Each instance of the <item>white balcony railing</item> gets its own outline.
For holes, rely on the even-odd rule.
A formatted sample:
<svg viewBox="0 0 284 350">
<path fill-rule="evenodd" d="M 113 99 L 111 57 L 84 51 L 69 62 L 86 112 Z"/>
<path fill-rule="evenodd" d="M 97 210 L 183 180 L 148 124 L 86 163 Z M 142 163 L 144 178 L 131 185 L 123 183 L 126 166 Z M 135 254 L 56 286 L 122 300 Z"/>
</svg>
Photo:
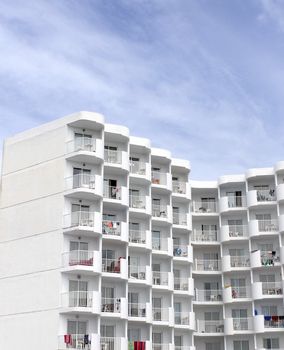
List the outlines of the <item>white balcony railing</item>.
<svg viewBox="0 0 284 350">
<path fill-rule="evenodd" d="M 91 335 L 87 334 L 64 334 L 66 335 L 59 336 L 59 349 L 83 349 L 90 350 L 91 348 Z"/>
<path fill-rule="evenodd" d="M 174 278 L 174 290 L 181 291 L 188 291 L 189 287 L 188 278 L 176 278 L 178 277 Z"/>
<path fill-rule="evenodd" d="M 232 237 L 247 237 L 248 235 L 248 226 L 246 225 L 228 225 L 229 229 L 229 236 Z"/>
<path fill-rule="evenodd" d="M 232 285 L 231 289 L 232 293 L 232 298 L 234 299 L 245 298 L 249 298 L 251 295 L 251 290 L 249 286 L 245 286 L 241 287 L 235 286 L 234 288 Z"/>
<path fill-rule="evenodd" d="M 261 232 L 277 232 L 279 228 L 278 227 L 278 220 L 258 220 L 258 230 Z"/>
<path fill-rule="evenodd" d="M 168 217 L 168 213 L 167 206 L 165 205 L 154 205 L 153 203 L 152 208 L 152 215 L 153 217 L 166 218 Z"/>
<path fill-rule="evenodd" d="M 185 213 L 173 213 L 173 224 L 178 225 L 188 226 L 187 225 L 188 223 L 187 218 L 187 214 Z"/>
<path fill-rule="evenodd" d="M 217 211 L 217 202 L 215 201 L 193 201 L 193 211 L 196 213 L 216 213 Z"/>
<path fill-rule="evenodd" d="M 120 221 L 104 220 L 103 219 L 102 226 L 102 233 L 106 235 L 117 236 L 121 236 L 121 223 Z"/>
<path fill-rule="evenodd" d="M 160 343 L 153 343 L 152 346 L 152 350 L 170 350 L 170 344 L 162 343 L 164 344 Z"/>
<path fill-rule="evenodd" d="M 233 318 L 233 329 L 236 331 L 242 331 L 249 330 L 253 330 L 253 321 L 252 317 L 244 317 L 242 318 Z"/>
<path fill-rule="evenodd" d="M 266 266 L 274 266 L 275 263 L 280 262 L 280 260 L 279 253 L 276 251 L 261 251 L 261 265 Z"/>
<path fill-rule="evenodd" d="M 176 181 L 174 180 L 172 181 L 173 193 L 182 194 L 186 194 L 186 182 L 180 181 Z"/>
<path fill-rule="evenodd" d="M 104 186 L 104 192 L 103 194 L 104 198 L 112 199 L 121 200 L 121 187 L 115 186 Z"/>
<path fill-rule="evenodd" d="M 188 257 L 188 246 L 186 245 L 174 245 L 173 248 L 173 256 L 176 257 Z"/>
<path fill-rule="evenodd" d="M 146 163 L 142 161 L 137 161 L 131 160 L 130 163 L 130 172 L 131 174 L 142 175 L 146 175 Z"/>
<path fill-rule="evenodd" d="M 223 333 L 224 331 L 224 321 L 222 320 L 211 320 L 213 321 L 205 320 L 197 320 L 197 332 L 200 333 Z"/>
<path fill-rule="evenodd" d="M 154 171 L 152 171 L 152 180 L 151 178 L 152 184 L 161 185 L 167 185 L 167 173 L 160 172 Z"/>
<path fill-rule="evenodd" d="M 245 267 L 249 267 L 250 265 L 250 258 L 247 256 L 230 256 L 230 263 L 231 267 L 236 268 Z"/>
<path fill-rule="evenodd" d="M 62 293 L 62 306 L 65 307 L 76 308 L 74 307 L 87 308 L 92 307 L 93 299 L 93 292 L 89 291 L 72 291 L 70 292 Z"/>
<path fill-rule="evenodd" d="M 160 271 L 152 271 L 153 286 L 154 285 L 167 286 L 169 282 L 169 278 L 168 277 L 169 273 L 168 272 Z"/>
<path fill-rule="evenodd" d="M 221 267 L 221 262 L 220 260 L 210 259 L 195 259 L 194 262 L 194 270 L 197 271 L 220 271 Z"/>
<path fill-rule="evenodd" d="M 62 256 L 62 263 L 63 267 L 80 265 L 85 266 L 93 266 L 94 264 L 94 253 L 93 251 L 83 250 L 74 250 L 72 251 L 63 253 Z"/>
<path fill-rule="evenodd" d="M 81 173 L 83 174 L 77 174 L 70 177 L 67 177 L 65 180 L 65 186 L 66 190 L 74 189 L 79 188 L 90 189 L 94 190 L 95 188 L 95 175 L 87 174 Z"/>
<path fill-rule="evenodd" d="M 265 295 L 282 295 L 283 293 L 283 289 L 282 282 L 262 282 L 262 294 Z"/>
<path fill-rule="evenodd" d="M 89 137 L 85 137 L 83 136 L 81 137 L 76 137 L 75 139 L 68 142 L 67 143 L 67 153 L 83 151 L 94 152 L 96 151 L 96 144 L 95 139 Z"/>
<path fill-rule="evenodd" d="M 103 258 L 102 261 L 102 272 L 116 273 L 120 273 L 121 272 L 120 261 L 119 259 L 111 259 Z"/>
<path fill-rule="evenodd" d="M 101 337 L 100 340 L 100 346 L 101 346 L 100 350 L 106 350 L 104 349 L 111 350 L 118 350 L 119 348 L 119 338 L 111 337 Z"/>
<path fill-rule="evenodd" d="M 159 321 L 168 322 L 169 320 L 169 312 L 170 312 L 169 308 L 154 308 L 156 307 L 152 308 L 153 321 Z"/>
<path fill-rule="evenodd" d="M 129 207 L 135 209 L 145 209 L 146 207 L 146 198 L 145 196 L 135 195 L 130 195 L 129 198 Z"/>
<path fill-rule="evenodd" d="M 121 311 L 121 299 L 119 298 L 108 298 L 102 297 L 101 302 L 101 311 L 103 312 L 116 313 L 120 313 Z"/>
<path fill-rule="evenodd" d="M 275 191 L 274 189 L 269 189 L 265 190 L 257 190 L 256 193 L 257 197 L 257 201 L 260 202 L 274 201 L 276 200 Z"/>
<path fill-rule="evenodd" d="M 188 312 L 175 312 L 174 314 L 175 320 L 175 324 L 178 325 L 189 325 L 190 323 L 190 317 Z"/>
<path fill-rule="evenodd" d="M 76 211 L 69 214 L 65 214 L 63 218 L 64 223 L 64 227 L 67 228 L 73 227 L 80 226 L 94 227 L 94 220 L 95 214 L 94 212 L 84 211 Z"/>
<path fill-rule="evenodd" d="M 193 242 L 217 242 L 218 238 L 218 231 L 216 230 L 208 230 L 194 229 L 192 239 Z"/>
<path fill-rule="evenodd" d="M 146 303 L 129 303 L 128 306 L 128 316 L 131 317 L 146 317 Z"/>
<path fill-rule="evenodd" d="M 130 279 L 145 280 L 146 278 L 146 266 L 144 265 L 139 266 L 137 265 L 128 265 L 128 274 Z"/>
<path fill-rule="evenodd" d="M 238 208 L 245 207 L 246 205 L 246 197 L 244 196 L 227 196 L 228 202 L 227 201 L 228 207 L 229 208 Z"/>
<path fill-rule="evenodd" d="M 130 229 L 129 232 L 129 242 L 134 243 L 141 244 L 145 244 L 146 242 L 146 234 L 145 230 L 140 230 Z"/>
<path fill-rule="evenodd" d="M 215 302 L 222 301 L 222 290 L 207 290 L 195 289 L 195 301 L 202 302 Z"/>
<path fill-rule="evenodd" d="M 270 315 L 272 316 L 264 316 L 264 327 L 267 328 L 279 328 L 284 329 L 284 316 L 274 315 Z"/>
<path fill-rule="evenodd" d="M 104 160 L 106 163 L 121 164 L 122 162 L 122 151 L 118 150 L 114 150 L 106 149 L 104 151 Z"/>
</svg>

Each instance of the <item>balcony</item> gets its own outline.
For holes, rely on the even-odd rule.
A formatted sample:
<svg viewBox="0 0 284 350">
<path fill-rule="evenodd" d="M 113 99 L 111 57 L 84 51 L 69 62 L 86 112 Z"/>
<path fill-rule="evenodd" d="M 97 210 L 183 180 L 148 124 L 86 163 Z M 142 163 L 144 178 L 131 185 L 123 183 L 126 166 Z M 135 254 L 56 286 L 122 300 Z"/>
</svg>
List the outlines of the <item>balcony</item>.
<svg viewBox="0 0 284 350">
<path fill-rule="evenodd" d="M 130 246 L 136 247 L 140 247 L 146 249 L 152 249 L 151 244 L 151 232 L 147 230 L 139 229 L 129 229 L 129 242 Z"/>
<path fill-rule="evenodd" d="M 208 230 L 194 229 L 192 237 L 192 244 L 210 244 L 218 243 L 219 245 L 218 238 L 218 231 L 216 230 Z"/>
<path fill-rule="evenodd" d="M 174 228 L 178 228 L 188 230 L 190 229 L 190 225 L 189 227 L 190 222 L 189 219 L 188 214 L 184 213 L 175 213 L 174 211 L 173 216 L 173 225 L 177 226 Z"/>
<path fill-rule="evenodd" d="M 104 239 L 115 240 L 120 240 L 124 242 L 128 242 L 128 238 L 127 225 L 125 222 L 108 220 L 103 220 L 102 225 L 102 229 L 103 237 Z"/>
<path fill-rule="evenodd" d="M 101 214 L 97 212 L 83 211 L 77 211 L 70 213 L 63 215 L 63 225 L 64 233 L 67 233 L 76 235 L 81 233 L 88 236 L 97 236 L 101 234 L 102 227 L 101 220 Z"/>
<path fill-rule="evenodd" d="M 101 335 L 100 340 L 100 349 L 98 348 L 93 349 L 96 350 L 121 350 L 126 349 L 128 348 L 127 339 L 122 337 L 102 337 Z"/>
<path fill-rule="evenodd" d="M 248 191 L 247 196 L 247 201 L 248 207 L 259 206 L 265 206 L 273 204 L 275 204 L 276 198 L 274 189 L 269 189 L 265 190 L 252 190 Z"/>
<path fill-rule="evenodd" d="M 223 225 L 225 226 L 221 226 L 221 242 L 226 242 L 234 240 L 234 241 L 243 240 L 247 240 L 248 238 L 248 226 L 246 225 Z"/>
<path fill-rule="evenodd" d="M 150 285 L 152 281 L 151 278 L 151 267 L 143 264 L 143 265 L 138 266 L 136 265 L 128 265 L 128 273 L 129 283 L 141 284 L 145 285 L 144 284 Z"/>
<path fill-rule="evenodd" d="M 129 198 L 129 207 L 132 212 L 135 213 L 139 214 L 140 213 L 144 214 L 151 215 L 151 200 L 150 196 L 134 195 L 130 195 Z"/>
<path fill-rule="evenodd" d="M 193 201 L 192 206 L 192 210 L 193 214 L 212 214 L 216 215 L 217 213 L 217 201 Z"/>
<path fill-rule="evenodd" d="M 220 273 L 221 271 L 221 262 L 220 260 L 210 259 L 196 259 L 194 260 L 193 271 L 196 273 L 206 273 L 204 274 L 211 273 Z"/>
<path fill-rule="evenodd" d="M 273 266 L 280 266 L 280 257 L 278 252 L 276 251 L 264 251 L 256 250 L 251 252 L 251 262 L 252 268 L 270 267 Z"/>
<path fill-rule="evenodd" d="M 160 172 L 156 171 L 152 171 L 151 176 L 151 177 L 152 186 L 159 188 L 163 188 L 169 190 L 171 190 L 170 184 L 171 184 L 170 178 L 170 174 L 168 173 Z"/>
<path fill-rule="evenodd" d="M 106 277 L 110 277 L 127 279 L 127 263 L 125 258 L 119 257 L 121 258 L 115 259 L 109 259 L 103 258 L 102 261 L 102 268 L 103 276 Z"/>
<path fill-rule="evenodd" d="M 250 259 L 248 255 L 238 256 L 233 256 L 227 255 L 222 257 L 222 268 L 223 272 L 237 271 L 244 270 L 249 270 L 250 268 Z"/>
<path fill-rule="evenodd" d="M 87 272 L 94 273 L 101 273 L 101 256 L 100 252 L 96 251 L 80 250 L 74 250 L 72 251 L 66 252 L 62 254 L 62 264 L 64 272 L 71 272 L 78 271 L 89 273 Z"/>
<path fill-rule="evenodd" d="M 256 333 L 273 332 L 279 332 L 283 333 L 284 327 L 284 316 L 274 315 L 256 315 L 254 318 L 254 328 Z"/>
<path fill-rule="evenodd" d="M 172 327 L 174 324 L 174 313 L 172 308 L 171 307 L 165 308 L 157 308 L 153 307 L 152 310 L 152 315 L 153 319 L 152 320 L 153 324 L 165 324 L 163 325 L 170 324 Z"/>
<path fill-rule="evenodd" d="M 224 303 L 229 303 L 238 302 L 249 301 L 251 298 L 251 287 L 249 286 L 240 287 L 234 286 L 236 287 L 230 286 L 225 286 L 225 288 L 223 290 L 223 297 Z"/>
<path fill-rule="evenodd" d="M 142 161 L 137 161 L 131 160 L 129 165 L 130 169 L 130 176 L 135 177 L 135 181 L 142 184 L 146 182 L 144 181 L 151 181 L 151 173 L 150 164 L 146 162 Z"/>
<path fill-rule="evenodd" d="M 175 310 L 174 315 L 174 319 L 175 327 L 177 328 L 190 329 L 194 330 L 195 328 L 195 314 L 192 312 L 176 312 Z"/>
<path fill-rule="evenodd" d="M 129 303 L 128 306 L 128 317 L 131 318 L 131 321 L 147 322 L 151 322 L 152 315 L 152 311 L 151 304 L 149 303 Z"/>
<path fill-rule="evenodd" d="M 174 293 L 177 294 L 183 294 L 187 295 L 194 296 L 194 286 L 193 288 L 194 283 L 192 278 L 182 277 L 174 277 Z"/>
<path fill-rule="evenodd" d="M 225 335 L 241 334 L 245 334 L 249 333 L 254 332 L 254 330 L 253 317 L 245 317 L 241 318 L 226 318 L 225 321 Z"/>
<path fill-rule="evenodd" d="M 173 250 L 173 241 L 172 239 L 168 237 L 168 238 L 163 237 L 159 239 L 156 239 L 152 237 L 152 254 L 163 255 L 167 255 L 172 256 Z"/>
<path fill-rule="evenodd" d="M 180 245 L 173 245 L 173 256 L 175 260 L 179 261 L 183 261 L 192 263 L 193 261 L 193 251 L 192 246 L 186 245 L 182 245 L 178 244 Z"/>
<path fill-rule="evenodd" d="M 76 137 L 76 138 L 66 143 L 66 159 L 72 161 L 81 163 L 94 164 L 101 163 L 103 160 L 103 144 L 101 139 L 97 139 L 86 137 Z"/>
<path fill-rule="evenodd" d="M 231 212 L 236 211 L 244 210 L 246 207 L 246 197 L 244 196 L 223 196 L 225 197 L 221 197 L 219 201 L 219 211 L 223 213 L 224 212 L 233 211 Z"/>
<path fill-rule="evenodd" d="M 173 195 L 186 196 L 189 198 L 190 194 L 189 193 L 188 183 L 184 181 L 179 181 L 173 180 L 172 183 L 172 189 Z"/>
<path fill-rule="evenodd" d="M 107 202 L 115 204 L 115 203 L 120 204 L 124 206 L 128 206 L 129 204 L 129 198 L 128 189 L 124 186 L 104 186 L 104 192 L 103 194 L 104 198 Z"/>
<path fill-rule="evenodd" d="M 254 282 L 252 285 L 252 292 L 253 298 L 257 300 L 260 299 L 274 299 L 283 298 L 283 286 L 281 281 L 276 281 L 278 282 Z"/>
<path fill-rule="evenodd" d="M 168 205 L 158 205 L 152 204 L 152 220 L 160 221 L 159 222 L 160 224 L 165 223 L 170 223 L 171 221 L 171 213 L 170 206 Z"/>
<path fill-rule="evenodd" d="M 172 275 L 170 272 L 164 271 L 152 271 L 152 287 L 158 289 L 173 289 L 173 280 Z"/>
<path fill-rule="evenodd" d="M 251 220 L 249 223 L 249 233 L 251 237 L 256 236 L 269 236 L 273 234 L 277 234 L 279 230 L 278 222 L 279 221 L 275 219 L 273 220 Z"/>
<path fill-rule="evenodd" d="M 129 169 L 129 161 L 127 152 L 119 150 L 115 150 L 105 149 L 104 152 L 104 156 L 105 166 L 112 167 L 113 169 L 116 168 L 121 170 L 128 171 Z"/>
<path fill-rule="evenodd" d="M 101 300 L 101 311 L 103 316 L 117 317 L 126 318 L 127 318 L 127 305 L 126 298 L 108 298 L 102 297 Z"/>
<path fill-rule="evenodd" d="M 195 289 L 195 296 L 194 303 L 197 304 L 201 304 L 206 303 L 204 304 L 211 303 L 209 304 L 216 303 L 222 303 L 223 298 L 222 297 L 222 290 L 209 290 Z"/>
<path fill-rule="evenodd" d="M 77 350 L 81 349 L 92 350 L 97 350 L 96 346 L 99 342 L 99 336 L 96 334 L 66 334 L 64 335 L 60 335 L 58 338 L 58 350 L 72 349 Z"/>
<path fill-rule="evenodd" d="M 196 325 L 197 326 L 196 329 L 197 333 L 194 335 L 210 335 L 210 336 L 215 334 L 216 335 L 224 335 L 224 320 L 214 320 L 210 321 L 204 320 L 197 320 Z"/>
<path fill-rule="evenodd" d="M 102 189 L 100 178 L 98 175 L 83 174 L 82 173 L 65 178 L 65 196 L 75 198 L 89 200 L 93 200 L 102 198 L 102 193 L 101 189 Z"/>
<path fill-rule="evenodd" d="M 97 301 L 98 296 L 98 292 L 90 291 L 72 291 L 70 292 L 66 292 L 61 294 L 61 305 L 63 309 L 63 312 L 87 313 L 94 313 L 99 314 L 100 312 L 99 305 Z"/>
</svg>

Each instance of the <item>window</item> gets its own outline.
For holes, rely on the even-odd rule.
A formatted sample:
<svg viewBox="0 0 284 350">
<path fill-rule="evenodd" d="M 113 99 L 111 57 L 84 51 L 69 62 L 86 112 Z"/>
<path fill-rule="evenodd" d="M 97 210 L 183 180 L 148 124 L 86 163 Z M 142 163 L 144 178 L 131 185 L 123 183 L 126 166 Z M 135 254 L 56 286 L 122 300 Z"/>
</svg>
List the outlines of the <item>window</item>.
<svg viewBox="0 0 284 350">
<path fill-rule="evenodd" d="M 67 334 L 87 334 L 87 321 L 82 321 L 68 320 L 67 323 Z"/>
<path fill-rule="evenodd" d="M 70 244 L 70 251 L 83 251 L 81 250 L 87 251 L 88 249 L 88 244 L 87 242 L 77 241 L 71 241 Z"/>
<path fill-rule="evenodd" d="M 222 347 L 220 342 L 216 343 L 206 343 L 205 345 L 205 349 L 208 350 L 220 350 L 224 347 Z"/>
<path fill-rule="evenodd" d="M 234 340 L 233 343 L 233 349 L 236 350 L 249 350 L 249 341 L 247 340 Z"/>
<path fill-rule="evenodd" d="M 83 187 L 85 186 L 89 187 L 90 185 L 90 177 L 91 171 L 90 169 L 74 168 L 73 169 L 73 188 Z"/>
<path fill-rule="evenodd" d="M 141 339 L 141 332 L 139 328 L 131 328 L 129 329 L 128 327 L 128 340 L 131 341 L 140 341 Z"/>
<path fill-rule="evenodd" d="M 266 349 L 278 349 L 280 348 L 279 343 L 279 338 L 264 338 L 263 341 L 263 347 Z"/>
<path fill-rule="evenodd" d="M 161 242 L 160 231 L 156 230 L 153 230 L 152 233 L 152 249 L 157 250 L 161 250 Z"/>
<path fill-rule="evenodd" d="M 262 315 L 269 316 L 276 316 L 278 315 L 277 306 L 275 305 L 264 305 L 262 306 L 261 307 L 261 311 Z"/>
</svg>

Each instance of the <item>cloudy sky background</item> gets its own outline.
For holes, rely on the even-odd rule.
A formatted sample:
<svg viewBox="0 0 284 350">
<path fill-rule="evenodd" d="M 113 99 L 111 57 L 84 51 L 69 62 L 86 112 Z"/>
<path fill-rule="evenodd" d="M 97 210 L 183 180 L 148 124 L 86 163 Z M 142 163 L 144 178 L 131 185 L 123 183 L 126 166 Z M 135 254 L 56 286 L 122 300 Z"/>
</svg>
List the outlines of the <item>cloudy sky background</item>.
<svg viewBox="0 0 284 350">
<path fill-rule="evenodd" d="M 146 0 L 10 0 L 0 2 L 0 143 L 8 136 L 51 120 L 81 110 L 96 111 L 105 114 L 107 122 L 127 125 L 133 135 L 151 138 L 153 146 L 169 148 L 174 156 L 189 159 L 192 165 L 192 179 L 214 179 L 223 174 L 244 172 L 247 168 L 271 166 L 284 157 L 284 0 Z"/>
</svg>

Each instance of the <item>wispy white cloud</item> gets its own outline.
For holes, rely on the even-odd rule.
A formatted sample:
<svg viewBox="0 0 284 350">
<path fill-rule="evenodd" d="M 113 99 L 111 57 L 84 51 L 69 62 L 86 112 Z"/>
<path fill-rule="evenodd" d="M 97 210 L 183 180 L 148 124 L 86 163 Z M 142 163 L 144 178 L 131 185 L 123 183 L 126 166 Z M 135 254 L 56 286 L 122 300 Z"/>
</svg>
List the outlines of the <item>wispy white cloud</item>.
<svg viewBox="0 0 284 350">
<path fill-rule="evenodd" d="M 284 143 L 277 138 L 283 131 L 283 124 L 274 125 L 267 116 L 267 112 L 274 112 L 269 100 L 275 97 L 277 84 L 272 76 L 281 80 L 282 61 L 276 63 L 265 76 L 261 76 L 264 64 L 258 61 L 260 56 L 265 58 L 265 67 L 276 59 L 266 52 L 266 47 L 259 47 L 245 31 L 235 27 L 226 20 L 227 14 L 215 12 L 209 1 L 151 1 L 142 0 L 113 2 L 68 0 L 64 1 L 29 1 L 24 7 L 21 1 L 0 2 L 0 50 L 6 54 L 0 56 L 0 90 L 1 120 L 0 139 L 21 130 L 78 110 L 92 110 L 104 113 L 108 122 L 129 125 L 132 134 L 149 137 L 154 145 L 171 149 L 174 155 L 192 160 L 194 178 L 214 178 L 224 173 L 241 172 L 247 167 L 269 165 L 282 157 L 280 148 Z M 268 81 L 270 92 L 261 83 L 258 89 L 250 85 L 250 76 Z M 249 14 L 257 31 L 257 17 L 263 9 L 258 7 Z M 251 69 L 252 73 L 241 65 L 245 62 Z M 234 17 L 234 9 L 228 8 L 229 15 Z M 261 97 L 267 92 L 267 101 Z"/>
</svg>

